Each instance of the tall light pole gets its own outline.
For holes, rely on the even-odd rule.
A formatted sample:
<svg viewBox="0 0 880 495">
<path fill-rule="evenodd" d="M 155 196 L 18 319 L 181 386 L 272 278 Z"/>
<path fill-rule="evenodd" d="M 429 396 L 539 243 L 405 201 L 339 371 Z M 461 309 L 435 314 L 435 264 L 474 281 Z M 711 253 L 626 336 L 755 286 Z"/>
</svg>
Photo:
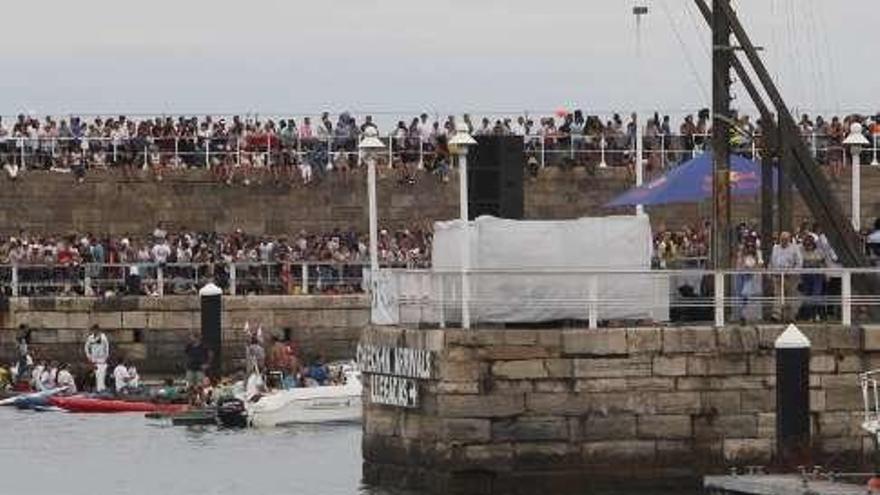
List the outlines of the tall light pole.
<svg viewBox="0 0 880 495">
<path fill-rule="evenodd" d="M 844 145 L 848 146 L 852 156 L 851 205 L 853 229 L 858 232 L 860 228 L 861 187 L 860 183 L 861 169 L 861 162 L 860 155 L 862 151 L 862 147 L 869 144 L 869 142 L 862 133 L 862 126 L 858 123 L 853 123 L 850 128 L 850 133 L 843 142 Z"/>
<path fill-rule="evenodd" d="M 367 161 L 368 173 L 367 187 L 369 208 L 369 240 L 371 296 L 375 298 L 375 292 L 377 285 L 378 267 L 379 269 L 377 242 L 378 231 L 376 185 L 376 155 L 386 147 L 378 137 L 378 132 L 373 126 L 369 126 L 365 129 L 363 138 L 358 147 Z"/>
<path fill-rule="evenodd" d="M 639 114 L 641 107 L 633 115 L 635 130 L 634 137 L 635 141 L 635 160 L 634 164 L 635 170 L 636 187 L 642 186 L 644 174 L 644 156 L 642 128 L 642 123 Z M 642 65 L 641 61 L 642 55 L 642 32 L 642 18 L 648 14 L 649 10 L 647 6 L 637 3 L 633 8 L 632 12 L 636 20 L 636 54 L 637 74 Z M 644 215 L 644 206 L 640 204 L 636 206 L 636 215 Z M 634 80 L 639 79 L 634 76 Z"/>
<path fill-rule="evenodd" d="M 463 329 L 470 329 L 470 309 L 469 305 L 470 295 L 470 288 L 468 280 L 468 272 L 470 268 L 470 241 L 471 237 L 468 206 L 467 154 L 469 147 L 478 144 L 469 133 L 466 123 L 460 122 L 456 127 L 456 133 L 448 142 L 458 157 L 459 177 L 459 199 L 460 219 L 463 223 L 463 232 L 461 238 L 461 277 L 462 325 Z"/>
</svg>

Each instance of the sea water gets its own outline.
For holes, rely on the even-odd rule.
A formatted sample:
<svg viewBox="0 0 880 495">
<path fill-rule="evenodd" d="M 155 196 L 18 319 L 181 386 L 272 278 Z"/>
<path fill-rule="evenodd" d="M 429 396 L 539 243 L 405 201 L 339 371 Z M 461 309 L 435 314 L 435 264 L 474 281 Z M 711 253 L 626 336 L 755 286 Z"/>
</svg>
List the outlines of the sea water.
<svg viewBox="0 0 880 495">
<path fill-rule="evenodd" d="M 4 494 L 52 495 L 236 495 L 240 494 L 289 495 L 304 493 L 319 495 L 387 495 L 387 491 L 361 485 L 361 429 L 359 425 L 305 426 L 273 429 L 219 430 L 213 427 L 174 427 L 166 422 L 145 419 L 142 414 L 85 415 L 54 412 L 37 412 L 0 408 L 0 485 Z M 619 491 L 600 495 L 660 495 L 643 489 Z"/>
</svg>

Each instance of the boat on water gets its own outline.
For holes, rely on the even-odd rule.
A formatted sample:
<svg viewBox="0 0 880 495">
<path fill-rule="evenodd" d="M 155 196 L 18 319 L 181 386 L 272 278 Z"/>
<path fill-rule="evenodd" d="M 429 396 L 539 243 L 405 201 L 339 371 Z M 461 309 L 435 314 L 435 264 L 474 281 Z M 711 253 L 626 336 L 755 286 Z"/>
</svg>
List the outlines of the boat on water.
<svg viewBox="0 0 880 495">
<path fill-rule="evenodd" d="M 115 413 L 138 412 L 142 413 L 157 412 L 173 413 L 186 411 L 190 406 L 183 404 L 172 404 L 143 401 L 137 401 L 98 397 L 91 397 L 83 395 L 67 396 L 68 397 L 53 396 L 48 399 L 49 404 L 69 412 L 80 413 Z"/>
<path fill-rule="evenodd" d="M 33 409 L 44 408 L 50 405 L 50 399 L 53 397 L 66 391 L 67 387 L 60 387 L 47 390 L 25 393 L 20 393 L 0 400 L 0 406 L 9 406 L 16 407 L 20 409 Z"/>
<path fill-rule="evenodd" d="M 241 396 L 218 405 L 218 420 L 222 426 L 241 426 L 242 422 L 251 427 L 266 428 L 302 424 L 333 423 L 354 423 L 362 421 L 362 386 L 359 373 L 353 366 L 342 366 L 342 383 L 321 386 L 303 387 L 269 391 L 250 401 Z"/>
</svg>

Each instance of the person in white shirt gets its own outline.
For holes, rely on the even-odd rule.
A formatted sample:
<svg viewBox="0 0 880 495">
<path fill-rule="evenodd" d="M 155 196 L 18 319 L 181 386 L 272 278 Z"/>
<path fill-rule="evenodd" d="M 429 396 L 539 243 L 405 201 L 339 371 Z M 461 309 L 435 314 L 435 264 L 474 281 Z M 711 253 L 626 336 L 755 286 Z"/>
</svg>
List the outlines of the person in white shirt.
<svg viewBox="0 0 880 495">
<path fill-rule="evenodd" d="M 97 325 L 93 325 L 90 334 L 87 338 L 85 344 L 85 353 L 88 361 L 94 366 L 95 378 L 95 392 L 103 392 L 106 388 L 106 382 L 107 360 L 109 356 L 110 345 L 107 337 L 100 329 Z"/>
<path fill-rule="evenodd" d="M 139 375 L 137 369 L 134 365 L 129 363 L 127 371 L 129 376 L 128 385 L 130 389 L 139 389 L 140 387 Z"/>
<path fill-rule="evenodd" d="M 38 390 L 50 390 L 56 388 L 57 369 L 57 365 L 54 361 L 48 366 L 46 366 L 43 370 L 41 374 L 39 383 Z"/>
<path fill-rule="evenodd" d="M 114 369 L 113 374 L 115 390 L 117 394 L 123 394 L 129 391 L 130 383 L 131 378 L 129 374 L 128 367 L 123 359 Z"/>
<path fill-rule="evenodd" d="M 56 386 L 61 387 L 66 387 L 65 393 L 70 395 L 77 393 L 77 388 L 74 377 L 70 372 L 66 363 L 62 363 L 58 368 L 58 371 L 56 381 Z"/>
<path fill-rule="evenodd" d="M 773 278 L 775 299 L 771 318 L 776 321 L 794 318 L 799 308 L 797 294 L 798 276 L 791 275 L 774 274 Z M 792 242 L 791 233 L 783 231 L 779 237 L 779 242 L 773 246 L 769 267 L 773 270 L 783 270 L 798 269 L 803 266 L 803 258 L 800 245 Z"/>
<path fill-rule="evenodd" d="M 33 389 L 38 391 L 42 390 L 41 385 L 41 380 L 46 367 L 45 361 L 41 361 L 31 370 L 30 384 Z"/>
</svg>

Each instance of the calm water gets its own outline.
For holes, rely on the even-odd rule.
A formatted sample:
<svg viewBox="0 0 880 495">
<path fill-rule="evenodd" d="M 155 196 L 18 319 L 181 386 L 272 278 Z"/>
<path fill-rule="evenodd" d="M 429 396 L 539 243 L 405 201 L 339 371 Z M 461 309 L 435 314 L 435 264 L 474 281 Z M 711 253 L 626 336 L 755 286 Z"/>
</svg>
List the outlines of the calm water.
<svg viewBox="0 0 880 495">
<path fill-rule="evenodd" d="M 139 414 L 113 415 L 79 415 L 60 413 L 32 413 L 0 408 L 0 482 L 3 494 L 26 493 L 30 495 L 159 495 L 235 494 L 288 495 L 302 493 L 321 495 L 386 495 L 385 491 L 366 489 L 361 483 L 360 426 L 306 427 L 266 430 L 218 431 L 214 429 L 173 427 L 146 420 Z M 637 495 L 633 492 L 620 492 L 613 495 Z M 639 490 L 638 495 L 658 495 Z"/>
</svg>

